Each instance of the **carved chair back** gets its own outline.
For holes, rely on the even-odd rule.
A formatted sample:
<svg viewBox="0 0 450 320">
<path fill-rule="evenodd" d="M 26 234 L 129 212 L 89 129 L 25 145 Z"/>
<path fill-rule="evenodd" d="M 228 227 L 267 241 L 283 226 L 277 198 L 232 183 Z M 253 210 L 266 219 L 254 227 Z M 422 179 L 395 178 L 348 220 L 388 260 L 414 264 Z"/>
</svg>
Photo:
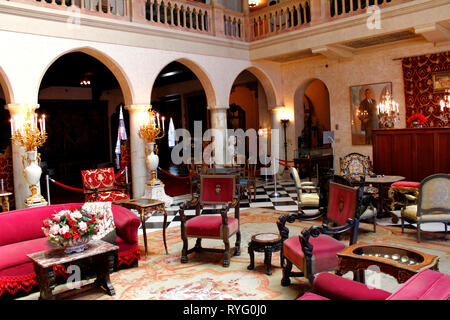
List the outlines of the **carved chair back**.
<svg viewBox="0 0 450 320">
<path fill-rule="evenodd" d="M 450 174 L 434 174 L 424 179 L 421 183 L 419 187 L 419 195 L 417 211 L 417 217 L 423 216 L 429 214 L 450 214 Z"/>
<path fill-rule="evenodd" d="M 352 182 L 358 182 L 360 176 L 365 176 L 373 174 L 372 169 L 372 163 L 369 156 L 366 156 L 359 153 L 351 153 L 340 159 L 340 167 L 341 175 L 348 179 Z"/>
</svg>

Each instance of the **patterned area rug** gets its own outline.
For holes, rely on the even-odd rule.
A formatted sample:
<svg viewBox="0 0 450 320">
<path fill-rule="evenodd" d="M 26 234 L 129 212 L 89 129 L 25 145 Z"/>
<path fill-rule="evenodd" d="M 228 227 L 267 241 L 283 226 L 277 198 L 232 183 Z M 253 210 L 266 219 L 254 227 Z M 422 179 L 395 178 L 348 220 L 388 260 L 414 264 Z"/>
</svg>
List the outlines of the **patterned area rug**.
<svg viewBox="0 0 450 320">
<path fill-rule="evenodd" d="M 282 274 L 280 266 L 279 253 L 274 253 L 272 259 L 272 268 L 273 274 L 269 276 L 265 274 L 264 253 L 255 253 L 255 270 L 246 270 L 249 263 L 247 246 L 253 234 L 264 232 L 279 233 L 275 223 L 282 212 L 264 208 L 252 208 L 241 211 L 241 255 L 231 258 L 230 268 L 222 268 L 222 255 L 211 253 L 192 253 L 189 257 L 189 263 L 180 264 L 180 256 L 182 245 L 179 226 L 167 228 L 167 238 L 169 254 L 165 254 L 161 230 L 149 233 L 149 256 L 145 261 L 143 256 L 137 268 L 124 269 L 111 275 L 111 279 L 116 292 L 115 296 L 111 297 L 100 292 L 91 292 L 77 298 L 79 299 L 136 300 L 156 299 L 163 300 L 214 300 L 235 299 L 258 300 L 293 300 L 311 287 L 305 278 L 293 278 L 290 287 L 282 287 L 280 283 Z M 414 230 L 406 230 L 403 235 L 398 228 L 386 226 L 378 226 L 375 234 L 371 224 L 362 223 L 360 227 L 359 242 L 397 245 L 440 256 L 439 268 L 441 272 L 450 274 L 450 246 L 442 233 L 424 233 L 425 242 L 417 243 Z M 380 273 L 379 282 L 370 285 L 392 292 L 399 287 L 394 278 Z M 290 235 L 298 235 L 303 228 L 321 223 L 317 221 L 289 224 Z M 222 242 L 218 240 L 202 240 L 203 247 L 222 247 Z M 33 300 L 38 298 L 38 292 L 23 298 Z M 56 291 L 65 290 L 66 286 L 59 286 Z M 141 251 L 144 251 L 142 238 L 140 238 Z M 235 238 L 231 237 L 230 245 L 234 244 Z M 345 277 L 351 278 L 353 274 L 347 273 Z M 190 248 L 196 240 L 190 240 Z M 370 280 L 370 270 L 366 277 Z M 348 239 L 341 240 L 348 244 Z"/>
</svg>

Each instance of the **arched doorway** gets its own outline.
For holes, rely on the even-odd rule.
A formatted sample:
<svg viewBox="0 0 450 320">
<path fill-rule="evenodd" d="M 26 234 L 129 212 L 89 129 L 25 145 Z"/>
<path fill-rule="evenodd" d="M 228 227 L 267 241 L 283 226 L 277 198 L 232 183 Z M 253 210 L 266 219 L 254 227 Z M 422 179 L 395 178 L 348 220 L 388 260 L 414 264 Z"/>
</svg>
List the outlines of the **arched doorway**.
<svg viewBox="0 0 450 320">
<path fill-rule="evenodd" d="M 43 76 L 40 86 L 38 100 L 40 105 L 39 113 L 44 113 L 48 122 L 48 140 L 40 150 L 42 161 L 41 166 L 44 172 L 43 177 L 47 174 L 61 183 L 78 188 L 82 187 L 81 170 L 109 167 L 117 167 L 115 160 L 115 149 L 117 137 L 119 108 L 124 104 L 124 95 L 118 81 L 112 72 L 98 59 L 88 54 L 78 51 L 65 54 L 54 61 Z M 51 203 L 85 200 L 82 193 L 56 187 L 52 188 Z M 128 113 L 124 108 L 125 124 L 128 131 Z"/>
<path fill-rule="evenodd" d="M 171 196 L 189 193 L 189 185 L 181 180 L 169 175 L 184 176 L 188 174 L 187 168 L 184 164 L 175 166 L 171 160 L 171 148 L 168 143 L 168 126 L 172 118 L 174 129 L 182 128 L 188 130 L 192 138 L 194 137 L 196 123 L 201 122 L 201 130 L 202 136 L 205 131 L 211 127 L 208 106 L 214 98 L 209 87 L 209 82 L 195 64 L 187 60 L 182 60 L 171 62 L 161 70 L 156 79 L 152 88 L 151 95 L 151 99 L 152 109 L 166 117 L 166 136 L 157 141 L 159 150 L 160 166 L 163 171 L 160 173 L 159 178 L 166 184 L 166 193 Z"/>
<path fill-rule="evenodd" d="M 270 115 L 268 109 L 268 99 L 264 85 L 250 68 L 243 71 L 238 75 L 233 83 L 230 94 L 230 98 L 229 102 L 230 106 L 227 113 L 227 123 L 228 129 L 241 129 L 245 131 L 253 129 L 256 133 L 261 134 L 268 133 L 270 128 Z M 246 150 L 246 156 L 249 157 L 249 147 L 250 141 L 248 138 L 245 144 Z"/>
<path fill-rule="evenodd" d="M 324 146 L 323 139 L 323 132 L 331 129 L 329 92 L 325 84 L 320 80 L 314 80 L 306 87 L 303 98 L 303 110 L 304 108 L 303 128 L 301 136 L 301 147 L 306 148 L 319 148 Z"/>
<path fill-rule="evenodd" d="M 322 170 L 327 170 L 333 166 L 333 154 L 332 145 L 328 141 L 324 141 L 324 132 L 331 131 L 330 104 L 330 100 L 328 88 L 324 82 L 318 79 L 310 79 L 299 86 L 294 95 L 295 131 L 297 142 L 295 158 L 300 159 L 300 165 L 304 167 L 299 171 L 302 177 L 306 176 L 310 178 L 317 175 Z M 301 159 L 307 159 L 303 163 Z"/>
</svg>

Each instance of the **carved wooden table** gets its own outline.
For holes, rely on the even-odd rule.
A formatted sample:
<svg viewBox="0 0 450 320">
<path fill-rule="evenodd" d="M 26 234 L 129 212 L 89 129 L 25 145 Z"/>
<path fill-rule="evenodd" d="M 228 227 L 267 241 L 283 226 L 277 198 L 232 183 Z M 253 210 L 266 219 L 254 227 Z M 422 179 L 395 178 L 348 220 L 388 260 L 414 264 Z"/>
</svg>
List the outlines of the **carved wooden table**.
<svg viewBox="0 0 450 320">
<path fill-rule="evenodd" d="M 267 270 L 266 275 L 272 275 L 271 265 L 272 253 L 280 251 L 282 247 L 282 243 L 280 235 L 273 233 L 261 233 L 252 236 L 251 240 L 248 247 L 248 252 L 250 256 L 250 265 L 246 268 L 249 270 L 254 270 L 254 252 L 264 252 L 265 254 L 264 264 L 266 265 Z"/>
<path fill-rule="evenodd" d="M 2 212 L 5 212 L 10 210 L 9 200 L 9 196 L 13 195 L 12 194 L 11 192 L 3 191 L 0 190 L 0 203 L 2 210 Z"/>
<path fill-rule="evenodd" d="M 166 255 L 168 252 L 166 238 L 167 212 L 165 208 L 165 204 L 162 200 L 143 198 L 138 198 L 136 199 L 126 199 L 112 202 L 114 204 L 119 205 L 127 208 L 137 210 L 139 213 L 143 231 L 145 251 L 145 259 L 147 258 L 148 252 L 147 236 L 145 222 L 149 215 L 153 214 L 155 212 L 164 213 L 163 230 L 163 238 Z"/>
<path fill-rule="evenodd" d="M 380 217 L 385 213 L 389 214 L 392 218 L 392 223 L 397 223 L 399 218 L 388 210 L 384 211 L 384 190 L 386 187 L 390 187 L 391 184 L 405 179 L 406 177 L 398 176 L 379 175 L 375 177 L 366 176 L 365 183 L 376 185 L 374 186 L 378 188 L 378 201 L 377 216 Z"/>
<path fill-rule="evenodd" d="M 67 255 L 63 249 L 52 249 L 27 255 L 33 262 L 40 290 L 40 295 L 39 299 L 46 300 L 62 299 L 81 292 L 98 287 L 102 287 L 108 295 L 113 296 L 115 292 L 110 280 L 110 274 L 113 270 L 114 264 L 114 254 L 120 247 L 101 240 L 93 240 L 88 243 L 88 249 L 82 252 Z M 53 270 L 53 266 L 63 264 L 69 264 L 78 262 L 85 259 L 92 259 L 92 264 L 96 273 L 96 278 L 95 282 L 76 289 L 69 290 L 55 295 L 52 292 L 55 287 L 55 275 Z"/>
<path fill-rule="evenodd" d="M 430 269 L 438 271 L 438 267 L 439 257 L 407 248 L 396 246 L 374 244 L 360 243 L 348 247 L 337 254 L 338 260 L 338 265 L 335 274 L 342 275 L 349 271 L 353 271 L 356 277 L 360 282 L 365 283 L 364 270 L 366 270 L 371 266 L 377 266 L 381 272 L 388 274 L 396 278 L 398 283 L 404 283 L 411 277 L 417 273 L 425 269 Z"/>
</svg>

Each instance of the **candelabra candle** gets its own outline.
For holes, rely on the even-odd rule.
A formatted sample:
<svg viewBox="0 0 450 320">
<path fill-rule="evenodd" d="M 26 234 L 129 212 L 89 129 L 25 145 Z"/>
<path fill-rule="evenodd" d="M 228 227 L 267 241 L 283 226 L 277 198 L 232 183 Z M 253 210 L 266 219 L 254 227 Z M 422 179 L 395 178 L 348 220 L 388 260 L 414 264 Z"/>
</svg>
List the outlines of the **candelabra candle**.
<svg viewBox="0 0 450 320">
<path fill-rule="evenodd" d="M 39 119 L 38 120 L 37 115 L 32 116 L 29 112 L 25 121 L 21 121 L 16 115 L 14 119 L 10 119 L 11 123 L 11 134 L 13 142 L 17 145 L 25 148 L 26 151 L 33 151 L 37 148 L 41 147 L 45 142 L 47 138 L 45 128 L 45 124 L 42 126 L 43 118 Z M 37 121 L 39 121 L 41 127 L 39 131 L 37 126 Z"/>
<path fill-rule="evenodd" d="M 147 143 L 153 143 L 158 139 L 159 139 L 163 138 L 165 134 L 164 129 L 164 116 L 163 119 L 163 126 L 162 130 L 159 124 L 159 114 L 155 115 L 155 112 L 151 110 L 151 108 L 148 110 L 149 120 L 147 123 L 142 124 L 140 128 L 138 133 L 141 138 Z M 158 123 L 155 121 L 155 117 L 157 119 Z"/>
</svg>

